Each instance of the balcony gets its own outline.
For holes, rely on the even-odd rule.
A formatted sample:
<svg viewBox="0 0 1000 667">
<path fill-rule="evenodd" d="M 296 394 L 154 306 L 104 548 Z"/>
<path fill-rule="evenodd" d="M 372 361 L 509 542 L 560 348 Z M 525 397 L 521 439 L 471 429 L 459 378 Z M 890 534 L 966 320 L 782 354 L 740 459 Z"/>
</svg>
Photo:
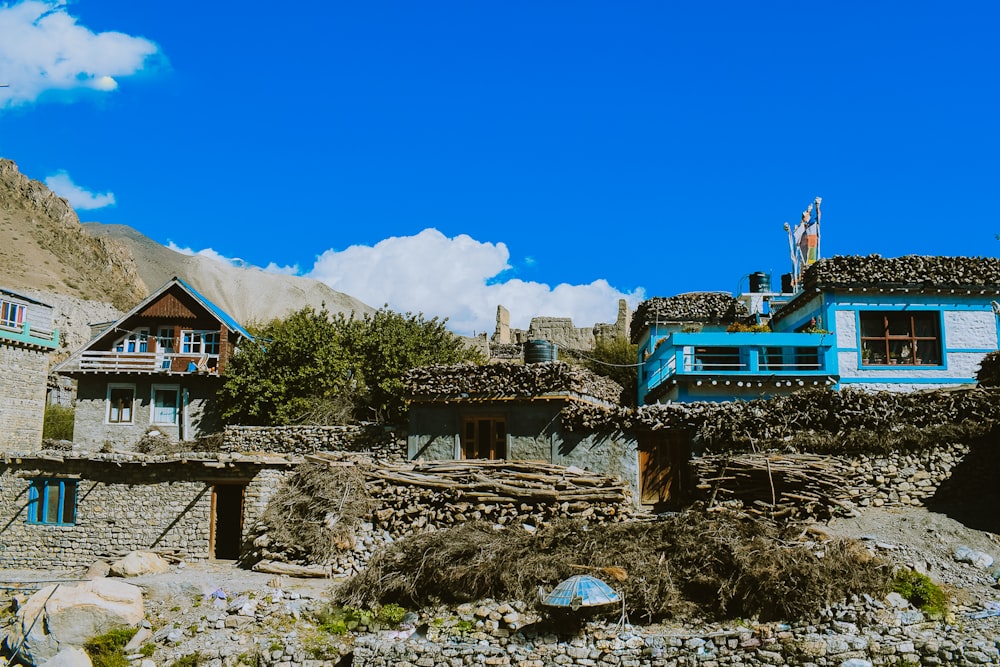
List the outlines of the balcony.
<svg viewBox="0 0 1000 667">
<path fill-rule="evenodd" d="M 188 374 L 219 375 L 219 355 L 205 355 L 149 352 L 145 353 L 133 353 L 91 351 L 80 354 L 78 371 L 88 373 L 138 373 L 161 374 Z"/>
<path fill-rule="evenodd" d="M 834 334 L 775 333 L 713 333 L 673 333 L 658 341 L 652 354 L 645 360 L 640 381 L 640 399 L 665 383 L 714 378 L 721 378 L 733 381 L 753 381 L 823 379 L 836 374 L 835 339 Z"/>
<path fill-rule="evenodd" d="M 0 320 L 0 338 L 31 346 L 35 346 L 43 348 L 54 349 L 58 346 L 59 339 L 58 330 L 32 329 L 29 323 L 18 325 L 14 323 Z"/>
</svg>

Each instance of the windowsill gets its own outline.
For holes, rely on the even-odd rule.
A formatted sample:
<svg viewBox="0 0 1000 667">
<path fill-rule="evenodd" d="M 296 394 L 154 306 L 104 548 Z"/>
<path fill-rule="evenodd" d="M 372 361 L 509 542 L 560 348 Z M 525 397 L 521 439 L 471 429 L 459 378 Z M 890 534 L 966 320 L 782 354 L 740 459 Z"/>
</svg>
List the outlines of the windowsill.
<svg viewBox="0 0 1000 667">
<path fill-rule="evenodd" d="M 946 367 L 940 364 L 902 364 L 882 363 L 870 364 L 861 364 L 859 367 L 860 370 L 870 370 L 868 369 L 883 370 L 889 369 L 898 370 L 916 369 L 933 370 L 944 370 Z"/>
<path fill-rule="evenodd" d="M 41 522 L 28 520 L 25 522 L 29 525 L 42 526 L 65 527 L 73 527 L 77 524 L 73 523 L 67 523 L 45 522 Z"/>
</svg>

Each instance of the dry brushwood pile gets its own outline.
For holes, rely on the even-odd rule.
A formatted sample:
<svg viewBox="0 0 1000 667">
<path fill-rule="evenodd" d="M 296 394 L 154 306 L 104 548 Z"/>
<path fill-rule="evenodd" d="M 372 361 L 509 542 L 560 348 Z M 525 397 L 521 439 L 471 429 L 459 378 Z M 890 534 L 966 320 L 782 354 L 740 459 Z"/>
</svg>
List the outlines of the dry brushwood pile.
<svg viewBox="0 0 1000 667">
<path fill-rule="evenodd" d="M 575 574 L 589 573 L 610 583 L 623 594 L 628 615 L 633 621 L 652 622 L 674 618 L 732 619 L 758 617 L 762 620 L 810 618 L 825 606 L 855 594 L 883 595 L 891 569 L 875 559 L 857 541 L 835 540 L 817 544 L 763 522 L 722 512 L 709 515 L 691 512 L 648 521 L 593 525 L 567 519 L 544 527 L 533 533 L 518 529 L 499 530 L 479 521 L 398 541 L 372 559 L 366 570 L 335 591 L 338 603 L 366 607 L 395 602 L 409 608 L 474 601 L 485 598 L 519 601 L 537 607 L 539 588 L 550 590 L 560 581 Z"/>
<path fill-rule="evenodd" d="M 697 487 L 702 497 L 706 499 L 710 510 L 717 505 L 735 505 L 748 513 L 770 520 L 794 520 L 814 522 L 831 518 L 836 510 L 849 515 L 854 513 L 856 498 L 851 495 L 850 486 L 845 483 L 845 473 L 837 459 L 807 454 L 770 454 L 717 455 L 694 458 L 691 462 L 693 472 L 700 481 Z"/>
<path fill-rule="evenodd" d="M 412 399 L 506 397 L 536 397 L 548 394 L 571 394 L 584 396 L 611 403 L 618 403 L 623 388 L 613 381 L 581 367 L 562 362 L 547 362 L 532 364 L 501 363 L 484 365 L 465 364 L 431 366 L 412 369 L 403 378 L 405 394 Z"/>
<path fill-rule="evenodd" d="M 615 478 L 574 468 L 541 463 L 505 461 L 452 461 L 373 466 L 370 461 L 318 453 L 310 457 L 274 496 L 265 512 L 256 542 L 264 559 L 295 564 L 326 564 L 354 547 L 359 525 L 370 522 L 375 530 L 388 532 L 393 538 L 418 532 L 432 526 L 442 528 L 479 519 L 493 525 L 539 525 L 570 516 L 584 517 L 595 522 L 622 521 L 630 515 L 632 507 L 628 486 Z"/>
<path fill-rule="evenodd" d="M 728 324 L 746 318 L 749 314 L 745 305 L 727 293 L 719 292 L 694 292 L 668 297 L 654 297 L 642 302 L 637 306 L 630 325 L 630 336 L 633 344 L 645 328 L 656 323 L 681 322 L 719 323 Z"/>
<path fill-rule="evenodd" d="M 875 285 L 888 285 L 931 287 L 981 287 L 1000 288 L 1000 259 L 989 257 L 955 257 L 910 255 L 894 258 L 885 258 L 874 254 L 866 256 L 836 256 L 818 261 L 806 268 L 803 281 L 805 288 Z"/>
<path fill-rule="evenodd" d="M 952 442 L 963 442 L 990 433 L 1000 422 L 1000 391 L 988 388 L 903 393 L 815 388 L 766 399 L 720 403 L 659 404 L 639 408 L 601 411 L 578 405 L 568 406 L 562 413 L 562 425 L 569 430 L 649 430 L 674 429 L 689 433 L 693 444 L 706 452 L 745 451 L 775 446 L 817 453 L 836 454 L 925 449 Z"/>
</svg>

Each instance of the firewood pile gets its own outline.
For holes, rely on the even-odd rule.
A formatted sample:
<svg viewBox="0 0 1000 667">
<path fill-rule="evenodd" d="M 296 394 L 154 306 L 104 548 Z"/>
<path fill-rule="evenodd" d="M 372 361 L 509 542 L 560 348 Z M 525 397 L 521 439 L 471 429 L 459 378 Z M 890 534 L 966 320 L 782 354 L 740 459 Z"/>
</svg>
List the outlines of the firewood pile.
<svg viewBox="0 0 1000 667">
<path fill-rule="evenodd" d="M 629 487 L 617 478 L 576 468 L 537 462 L 479 460 L 422 462 L 378 466 L 361 456 L 334 452 L 317 452 L 306 456 L 307 461 L 271 500 L 252 541 L 255 548 L 251 559 L 265 563 L 256 569 L 288 566 L 322 566 L 327 574 L 347 574 L 360 571 L 379 548 L 403 536 L 480 521 L 496 526 L 537 529 L 558 519 L 577 518 L 598 524 L 627 520 L 634 510 Z"/>
<path fill-rule="evenodd" d="M 654 297 L 639 304 L 633 316 L 630 327 L 630 337 L 634 343 L 645 327 L 657 323 L 676 322 L 729 323 L 746 318 L 749 314 L 745 305 L 727 293 L 719 292 L 695 292 L 668 297 Z"/>
<path fill-rule="evenodd" d="M 954 257 L 910 255 L 894 258 L 885 258 L 875 254 L 866 256 L 837 256 L 817 261 L 806 269 L 803 282 L 806 288 L 875 284 L 915 285 L 933 287 L 1000 286 L 1000 259 L 989 257 Z"/>
<path fill-rule="evenodd" d="M 698 481 L 696 487 L 710 509 L 717 507 L 740 508 L 746 512 L 762 518 L 777 520 L 826 520 L 837 514 L 853 515 L 855 511 L 855 499 L 837 460 L 808 454 L 770 454 L 718 455 L 696 458 L 690 463 Z"/>
<path fill-rule="evenodd" d="M 404 391 L 410 399 L 420 399 L 468 397 L 531 397 L 556 393 L 570 393 L 594 398 L 605 402 L 618 403 L 622 392 L 622 387 L 613 381 L 581 367 L 562 362 L 547 362 L 526 365 L 507 363 L 480 365 L 466 364 L 430 366 L 412 369 L 403 377 Z"/>
</svg>

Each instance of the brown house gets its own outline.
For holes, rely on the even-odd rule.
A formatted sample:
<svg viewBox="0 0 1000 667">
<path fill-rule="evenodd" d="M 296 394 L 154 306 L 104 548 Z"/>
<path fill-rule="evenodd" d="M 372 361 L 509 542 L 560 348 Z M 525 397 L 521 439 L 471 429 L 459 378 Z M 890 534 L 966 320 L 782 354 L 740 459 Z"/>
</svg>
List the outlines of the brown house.
<svg viewBox="0 0 1000 667">
<path fill-rule="evenodd" d="M 175 277 L 120 319 L 106 327 L 84 347 L 54 369 L 57 373 L 75 378 L 78 382 L 73 440 L 79 447 L 129 449 L 147 432 L 157 431 L 176 440 L 191 440 L 217 431 L 220 427 L 214 407 L 215 396 L 222 383 L 221 376 L 228 361 L 242 340 L 251 338 L 250 334 L 231 317 L 182 280 Z"/>
</svg>

